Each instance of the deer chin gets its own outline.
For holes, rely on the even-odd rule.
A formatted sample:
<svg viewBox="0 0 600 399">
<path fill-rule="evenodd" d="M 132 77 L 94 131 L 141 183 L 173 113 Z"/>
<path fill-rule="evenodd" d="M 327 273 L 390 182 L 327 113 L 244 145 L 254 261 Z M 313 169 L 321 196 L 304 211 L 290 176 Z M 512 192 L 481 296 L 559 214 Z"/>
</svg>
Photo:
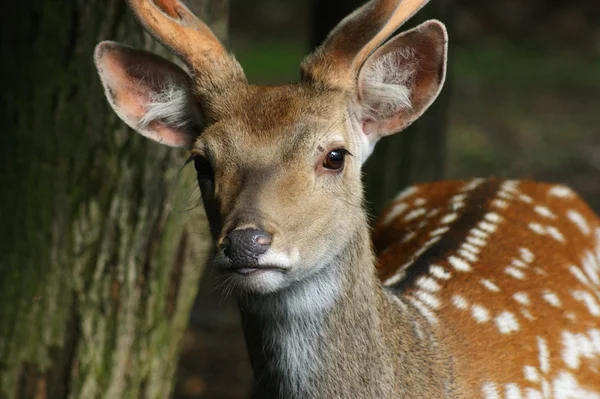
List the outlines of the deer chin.
<svg viewBox="0 0 600 399">
<path fill-rule="evenodd" d="M 227 285 L 242 293 L 266 294 L 275 292 L 288 286 L 295 280 L 294 275 L 294 270 L 299 262 L 299 257 L 298 250 L 295 249 L 289 253 L 270 249 L 267 252 L 259 256 L 256 263 L 248 264 L 236 264 L 232 262 L 224 255 L 223 251 L 219 251 L 213 261 L 214 266 L 226 277 Z"/>
</svg>

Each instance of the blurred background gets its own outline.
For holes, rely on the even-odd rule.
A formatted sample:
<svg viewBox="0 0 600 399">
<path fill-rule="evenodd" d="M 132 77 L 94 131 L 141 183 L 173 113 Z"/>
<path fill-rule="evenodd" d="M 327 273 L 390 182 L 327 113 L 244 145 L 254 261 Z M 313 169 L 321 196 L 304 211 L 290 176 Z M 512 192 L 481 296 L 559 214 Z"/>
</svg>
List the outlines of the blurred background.
<svg viewBox="0 0 600 399">
<path fill-rule="evenodd" d="M 173 58 L 141 31 L 121 0 L 23 0 L 4 10 L 0 30 L 3 88 L 0 94 L 0 160 L 0 213 L 4 227 L 0 234 L 0 398 L 123 398 L 234 399 L 247 397 L 252 378 L 234 300 L 222 297 L 215 274 L 203 265 L 211 251 L 192 170 L 183 168 L 185 153 L 156 145 L 135 135 L 118 121 L 106 103 L 92 61 L 93 46 L 102 39 L 116 40 Z M 434 0 L 402 30 L 429 18 L 438 18 L 448 26 L 450 35 L 449 76 L 443 92 L 425 116 L 406 131 L 384 140 L 365 167 L 366 197 L 373 216 L 403 187 L 421 181 L 491 176 L 532 179 L 565 183 L 581 194 L 596 211 L 600 211 L 600 6 L 593 0 Z M 298 78 L 299 63 L 341 18 L 363 3 L 359 0 L 186 0 L 230 47 L 243 66 L 251 83 L 273 84 L 290 82 Z"/>
</svg>

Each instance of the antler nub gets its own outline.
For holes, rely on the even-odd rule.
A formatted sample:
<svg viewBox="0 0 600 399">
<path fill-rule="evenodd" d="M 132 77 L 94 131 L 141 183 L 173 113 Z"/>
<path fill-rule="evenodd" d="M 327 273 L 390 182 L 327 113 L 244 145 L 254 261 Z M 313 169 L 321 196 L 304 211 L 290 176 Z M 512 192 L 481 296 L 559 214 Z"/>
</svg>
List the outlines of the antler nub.
<svg viewBox="0 0 600 399">
<path fill-rule="evenodd" d="M 428 0 L 372 0 L 341 21 L 325 40 L 323 44 L 303 62 L 302 71 L 305 78 L 323 83 L 332 86 L 348 88 L 353 86 L 358 72 L 369 55 L 383 43 L 389 36 L 425 5 L 430 1 Z"/>
<path fill-rule="evenodd" d="M 219 80 L 245 80 L 243 72 L 237 63 L 228 53 L 208 26 L 194 15 L 187 7 L 177 0 L 126 0 L 129 6 L 148 32 L 154 37 L 178 55 L 189 67 L 192 73 L 215 82 Z"/>
</svg>

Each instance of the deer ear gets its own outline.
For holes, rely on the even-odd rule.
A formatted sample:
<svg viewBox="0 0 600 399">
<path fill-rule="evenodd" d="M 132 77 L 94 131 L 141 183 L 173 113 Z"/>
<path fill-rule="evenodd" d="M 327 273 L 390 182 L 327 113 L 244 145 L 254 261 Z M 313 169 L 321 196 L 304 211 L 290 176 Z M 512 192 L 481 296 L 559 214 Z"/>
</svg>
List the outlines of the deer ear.
<svg viewBox="0 0 600 399">
<path fill-rule="evenodd" d="M 112 42 L 102 42 L 96 47 L 95 62 L 109 102 L 116 113 L 126 124 L 146 137 L 169 146 L 189 148 L 200 131 L 201 121 L 200 112 L 191 95 L 190 79 L 186 72 L 173 63 L 151 53 L 135 49 Z"/>
<path fill-rule="evenodd" d="M 365 62 L 359 71 L 356 93 L 351 105 L 360 123 L 360 127 L 370 145 L 371 149 L 379 138 L 403 130 L 423 114 L 439 94 L 445 78 L 447 53 L 447 31 L 440 21 L 431 20 L 393 38 L 374 52 Z"/>
</svg>

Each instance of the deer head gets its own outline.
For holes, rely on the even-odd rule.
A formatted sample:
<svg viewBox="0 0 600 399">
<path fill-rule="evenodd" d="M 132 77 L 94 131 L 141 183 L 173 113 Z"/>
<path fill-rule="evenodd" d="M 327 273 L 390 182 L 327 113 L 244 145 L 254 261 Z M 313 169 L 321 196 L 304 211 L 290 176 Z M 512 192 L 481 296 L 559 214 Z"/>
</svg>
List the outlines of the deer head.
<svg viewBox="0 0 600 399">
<path fill-rule="evenodd" d="M 437 97 L 445 78 L 448 35 L 442 23 L 430 20 L 407 32 L 389 38 L 404 22 L 425 4 L 428 0 L 372 0 L 339 23 L 321 46 L 302 63 L 300 81 L 289 85 L 269 87 L 249 85 L 239 64 L 222 46 L 207 26 L 177 0 L 128 0 L 128 4 L 149 33 L 172 50 L 187 65 L 187 71 L 158 56 L 111 42 L 102 42 L 96 47 L 95 60 L 109 103 L 125 123 L 146 137 L 166 145 L 188 149 L 195 165 L 202 197 L 217 250 L 216 264 L 223 272 L 231 275 L 241 290 L 261 294 L 280 290 L 316 274 L 356 240 L 367 228 L 366 214 L 362 207 L 361 167 L 380 138 L 401 131 L 419 117 Z"/>
</svg>

